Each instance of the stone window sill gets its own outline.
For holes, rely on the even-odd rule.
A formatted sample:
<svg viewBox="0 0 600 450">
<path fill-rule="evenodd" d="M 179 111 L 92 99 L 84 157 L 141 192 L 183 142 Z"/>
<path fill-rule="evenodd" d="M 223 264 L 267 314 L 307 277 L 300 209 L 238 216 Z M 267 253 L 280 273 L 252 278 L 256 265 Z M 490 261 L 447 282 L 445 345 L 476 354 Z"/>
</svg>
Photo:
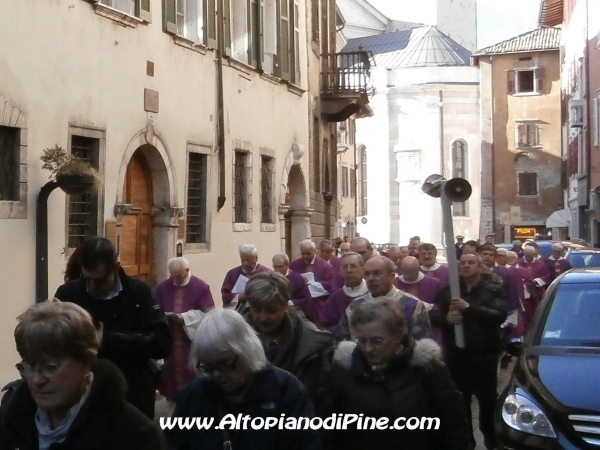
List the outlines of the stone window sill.
<svg viewBox="0 0 600 450">
<path fill-rule="evenodd" d="M 210 248 L 210 244 L 206 243 L 185 243 L 184 246 L 184 252 L 193 254 L 196 253 L 208 253 L 211 251 Z"/>
<path fill-rule="evenodd" d="M 263 232 L 275 232 L 276 230 L 276 224 L 266 223 L 261 223 L 260 226 L 260 231 Z"/>
<path fill-rule="evenodd" d="M 95 3 L 94 8 L 95 12 L 99 15 L 105 17 L 114 21 L 118 23 L 123 26 L 128 27 L 134 28 L 138 25 L 148 23 L 143 20 L 139 18 L 130 15 L 118 10 L 105 5 L 101 3 Z"/>
<path fill-rule="evenodd" d="M 233 231 L 236 232 L 245 232 L 252 231 L 252 224 L 250 223 L 233 223 Z"/>
<path fill-rule="evenodd" d="M 175 44 L 188 49 L 199 53 L 203 55 L 207 54 L 208 48 L 202 44 L 198 43 L 178 35 L 172 35 Z"/>
</svg>

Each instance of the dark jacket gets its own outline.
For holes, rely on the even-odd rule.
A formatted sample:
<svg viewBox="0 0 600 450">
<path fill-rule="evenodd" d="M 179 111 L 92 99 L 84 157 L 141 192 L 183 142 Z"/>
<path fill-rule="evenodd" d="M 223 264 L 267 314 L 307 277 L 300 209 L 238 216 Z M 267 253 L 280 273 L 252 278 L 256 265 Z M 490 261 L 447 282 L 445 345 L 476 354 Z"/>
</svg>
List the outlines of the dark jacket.
<svg viewBox="0 0 600 450">
<path fill-rule="evenodd" d="M 507 307 L 502 280 L 492 273 L 482 273 L 480 282 L 467 292 L 465 283 L 460 278 L 460 288 L 461 296 L 470 306 L 463 311 L 463 322 L 465 341 L 465 351 L 472 354 L 496 354 L 500 349 L 501 342 L 500 337 L 500 326 L 507 318 Z M 452 351 L 455 347 L 454 325 L 448 323 L 446 319 L 451 299 L 450 288 L 447 286 L 441 290 L 434 302 L 441 306 L 441 310 L 432 309 L 429 313 L 430 320 L 433 326 L 438 327 L 442 330 L 447 350 Z"/>
<path fill-rule="evenodd" d="M 108 361 L 99 361 L 93 371 L 94 377 L 88 398 L 82 406 L 70 427 L 67 439 L 63 443 L 51 445 L 51 450 L 130 450 L 134 449 L 155 450 L 165 449 L 165 445 L 159 429 L 156 425 L 130 404 L 125 401 L 125 380 L 115 365 Z M 37 406 L 29 391 L 27 383 L 19 383 L 11 398 L 0 408 L 0 450 L 38 450 L 38 433 L 34 422 Z"/>
<path fill-rule="evenodd" d="M 330 368 L 333 355 L 334 336 L 330 333 L 320 330 L 311 322 L 293 313 L 288 313 L 284 319 L 284 330 L 277 345 L 269 348 L 265 348 L 265 353 L 271 364 L 291 373 L 299 379 L 307 390 L 313 404 L 317 409 L 324 385 L 326 375 Z M 249 324 L 254 327 L 249 311 L 244 315 Z"/>
<path fill-rule="evenodd" d="M 146 283 L 126 275 L 121 268 L 119 275 L 123 289 L 118 296 L 109 300 L 99 300 L 92 297 L 87 290 L 85 280 L 81 278 L 70 281 L 59 287 L 55 295 L 59 300 L 78 304 L 90 313 L 95 323 L 103 323 L 103 337 L 98 357 L 112 360 L 124 374 L 128 388 L 126 399 L 150 418 L 154 417 L 155 393 L 157 383 L 155 367 L 151 359 L 164 359 L 171 353 L 172 337 L 168 323 L 150 288 Z"/>
<path fill-rule="evenodd" d="M 353 342 L 342 342 L 336 351 L 328 385 L 325 414 L 323 418 L 330 417 L 334 414 L 364 414 L 363 418 L 389 418 L 387 426 L 406 425 L 405 421 L 394 422 L 399 418 L 439 418 L 439 430 L 416 429 L 358 429 L 356 423 L 349 425 L 347 430 L 324 431 L 325 446 L 326 450 L 363 450 L 367 449 L 388 450 L 408 449 L 429 450 L 466 450 L 470 448 L 469 431 L 461 394 L 455 388 L 448 371 L 442 362 L 439 346 L 431 339 L 421 339 L 415 345 L 410 336 L 404 339 L 404 350 L 391 361 L 388 369 L 382 372 L 373 371 Z"/>
<path fill-rule="evenodd" d="M 279 419 L 284 415 L 286 419 L 303 417 L 312 418 L 314 414 L 312 405 L 302 384 L 290 374 L 272 365 L 254 374 L 252 383 L 241 404 L 235 408 L 229 406 L 221 390 L 210 378 L 202 377 L 189 384 L 180 393 L 173 417 L 194 418 L 214 418 L 214 422 L 208 431 L 194 426 L 191 430 L 174 429 L 165 431 L 170 442 L 170 448 L 176 450 L 207 450 L 224 449 L 223 442 L 230 440 L 232 450 L 316 450 L 321 448 L 317 431 L 309 429 L 301 430 L 280 430 L 276 428 L 254 430 L 251 426 L 251 421 L 247 421 L 246 430 L 242 429 L 243 424 L 235 429 L 227 429 L 228 437 L 222 431 L 214 428 L 226 415 L 233 414 L 235 418 L 247 416 L 251 419 L 273 417 Z"/>
</svg>

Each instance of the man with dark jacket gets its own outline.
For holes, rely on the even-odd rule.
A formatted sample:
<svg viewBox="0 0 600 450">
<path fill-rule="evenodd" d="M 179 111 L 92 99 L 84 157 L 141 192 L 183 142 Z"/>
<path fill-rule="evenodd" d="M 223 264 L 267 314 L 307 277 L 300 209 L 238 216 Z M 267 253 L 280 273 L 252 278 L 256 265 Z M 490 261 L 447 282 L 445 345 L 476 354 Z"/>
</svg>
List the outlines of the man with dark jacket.
<svg viewBox="0 0 600 450">
<path fill-rule="evenodd" d="M 124 374 L 127 384 L 127 401 L 153 420 L 157 381 L 157 368 L 152 360 L 166 358 L 171 352 L 172 338 L 167 321 L 148 285 L 141 281 L 126 275 L 117 260 L 115 249 L 111 242 L 104 238 L 94 237 L 88 239 L 82 244 L 80 256 L 81 277 L 67 282 L 58 288 L 54 297 L 62 301 L 75 303 L 87 310 L 97 325 L 102 327 L 102 340 L 98 357 L 113 361 Z"/>
<path fill-rule="evenodd" d="M 473 394 L 477 397 L 479 405 L 479 427 L 484 437 L 484 443 L 487 450 L 497 447 L 494 432 L 494 410 L 497 397 L 497 367 L 500 348 L 500 326 L 507 318 L 507 308 L 502 282 L 495 274 L 483 272 L 481 257 L 475 253 L 463 253 L 459 261 L 461 298 L 452 300 L 449 287 L 443 288 L 436 300 L 439 310 L 433 309 L 429 312 L 432 325 L 441 328 L 446 346 L 445 358 L 447 366 L 457 387 L 462 393 L 467 415 L 471 417 L 471 398 Z M 463 324 L 465 345 L 462 349 L 455 345 L 455 324 Z"/>
</svg>

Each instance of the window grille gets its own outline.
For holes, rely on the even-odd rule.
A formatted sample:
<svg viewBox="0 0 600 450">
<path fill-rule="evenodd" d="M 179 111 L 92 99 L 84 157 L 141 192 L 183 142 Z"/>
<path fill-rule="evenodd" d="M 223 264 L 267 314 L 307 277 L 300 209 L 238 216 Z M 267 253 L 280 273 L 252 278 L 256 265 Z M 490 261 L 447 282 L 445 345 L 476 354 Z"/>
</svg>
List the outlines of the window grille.
<svg viewBox="0 0 600 450">
<path fill-rule="evenodd" d="M 262 157 L 261 163 L 261 223 L 275 223 L 273 211 L 273 189 L 275 181 L 274 159 L 269 157 Z"/>
<path fill-rule="evenodd" d="M 12 127 L 0 126 L 0 201 L 19 201 L 19 181 L 20 163 L 19 159 L 20 149 L 20 129 Z"/>
<path fill-rule="evenodd" d="M 206 209 L 207 197 L 208 156 L 204 154 L 189 152 L 188 173 L 187 206 L 186 211 L 186 243 L 207 243 L 207 213 Z"/>
<path fill-rule="evenodd" d="M 234 181 L 234 219 L 235 223 L 249 223 L 248 212 L 248 197 L 249 175 L 248 154 L 244 152 L 235 152 L 234 173 L 235 174 Z"/>
</svg>

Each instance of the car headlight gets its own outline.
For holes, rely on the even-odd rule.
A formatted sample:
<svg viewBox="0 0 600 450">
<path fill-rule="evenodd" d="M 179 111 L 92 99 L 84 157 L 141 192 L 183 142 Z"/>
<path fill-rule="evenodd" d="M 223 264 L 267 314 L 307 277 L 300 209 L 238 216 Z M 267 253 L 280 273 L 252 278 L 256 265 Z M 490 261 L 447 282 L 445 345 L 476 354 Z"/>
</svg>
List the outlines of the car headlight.
<svg viewBox="0 0 600 450">
<path fill-rule="evenodd" d="M 502 407 L 502 418 L 506 424 L 512 428 L 525 433 L 546 437 L 553 438 L 557 437 L 551 424 L 547 417 L 538 406 L 522 395 L 516 394 L 511 394 L 506 397 Z"/>
</svg>

